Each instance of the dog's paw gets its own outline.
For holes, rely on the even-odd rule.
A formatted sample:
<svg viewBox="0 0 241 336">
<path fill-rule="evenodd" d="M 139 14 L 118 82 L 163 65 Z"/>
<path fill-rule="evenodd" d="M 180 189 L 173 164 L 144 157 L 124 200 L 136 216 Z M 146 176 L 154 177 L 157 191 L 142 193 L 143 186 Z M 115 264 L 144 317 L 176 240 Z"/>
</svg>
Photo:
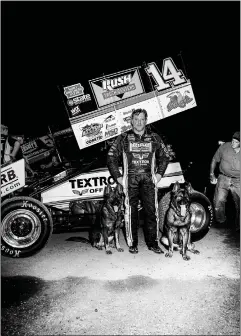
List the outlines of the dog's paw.
<svg viewBox="0 0 241 336">
<path fill-rule="evenodd" d="M 112 251 L 110 250 L 106 250 L 106 254 L 112 254 Z"/>
<path fill-rule="evenodd" d="M 185 255 L 182 255 L 183 260 L 187 261 L 191 259 L 190 256 L 183 254 Z"/>
<path fill-rule="evenodd" d="M 117 248 L 117 251 L 120 252 L 124 252 L 124 249 L 122 248 Z"/>
<path fill-rule="evenodd" d="M 165 257 L 167 257 L 171 258 L 173 255 L 173 253 L 171 252 L 167 252 L 165 255 Z"/>
<path fill-rule="evenodd" d="M 102 246 L 98 245 L 94 246 L 99 250 L 102 250 Z"/>
</svg>

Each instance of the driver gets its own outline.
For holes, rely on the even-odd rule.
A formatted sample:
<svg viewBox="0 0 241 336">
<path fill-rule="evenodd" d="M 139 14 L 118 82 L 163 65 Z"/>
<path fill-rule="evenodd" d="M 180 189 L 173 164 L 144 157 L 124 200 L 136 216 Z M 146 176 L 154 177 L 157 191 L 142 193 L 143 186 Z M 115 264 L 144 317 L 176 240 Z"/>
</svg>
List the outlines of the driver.
<svg viewBox="0 0 241 336">
<path fill-rule="evenodd" d="M 146 129 L 147 119 L 147 111 L 143 109 L 137 109 L 132 112 L 131 119 L 132 130 L 118 136 L 108 152 L 107 159 L 107 165 L 110 172 L 114 179 L 123 186 L 125 197 L 125 220 L 127 240 L 130 253 L 138 253 L 138 203 L 140 197 L 144 209 L 146 218 L 145 223 L 146 242 L 149 249 L 156 253 L 163 253 L 158 244 L 159 220 L 158 215 L 157 184 L 161 179 L 165 171 L 170 160 L 170 157 L 162 140 L 158 134 L 150 132 Z M 121 157 L 123 157 L 124 174 L 122 175 L 119 170 L 119 166 L 118 162 Z"/>
</svg>

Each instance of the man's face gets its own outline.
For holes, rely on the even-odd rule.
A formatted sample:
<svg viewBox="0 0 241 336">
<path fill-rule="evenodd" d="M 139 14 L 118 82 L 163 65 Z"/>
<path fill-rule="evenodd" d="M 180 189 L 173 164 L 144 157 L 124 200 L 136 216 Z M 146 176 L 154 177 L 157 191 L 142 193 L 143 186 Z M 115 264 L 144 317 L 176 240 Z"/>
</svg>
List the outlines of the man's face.
<svg viewBox="0 0 241 336">
<path fill-rule="evenodd" d="M 240 147 L 240 141 L 239 141 L 236 139 L 232 139 L 232 143 L 231 144 L 233 149 L 236 149 Z"/>
<path fill-rule="evenodd" d="M 24 136 L 18 136 L 17 139 L 21 145 L 23 144 L 24 140 Z"/>
<path fill-rule="evenodd" d="M 141 113 L 134 115 L 132 119 L 132 124 L 133 130 L 135 130 L 139 132 L 143 131 L 145 128 L 147 121 L 145 117 L 145 115 L 142 111 Z"/>
</svg>

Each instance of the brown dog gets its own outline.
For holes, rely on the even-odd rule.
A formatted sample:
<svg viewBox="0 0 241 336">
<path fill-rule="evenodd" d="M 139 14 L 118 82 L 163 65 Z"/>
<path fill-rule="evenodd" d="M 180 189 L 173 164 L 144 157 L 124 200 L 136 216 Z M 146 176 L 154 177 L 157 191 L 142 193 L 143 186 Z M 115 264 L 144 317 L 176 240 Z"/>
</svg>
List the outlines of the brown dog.
<svg viewBox="0 0 241 336">
<path fill-rule="evenodd" d="M 101 233 L 100 240 L 95 245 L 100 251 L 104 244 L 106 251 L 107 254 L 112 254 L 110 247 L 114 245 L 119 253 L 125 251 L 120 247 L 119 238 L 120 229 L 123 227 L 123 201 L 124 195 L 121 184 L 117 184 L 117 185 L 114 189 L 109 185 L 106 186 L 104 194 L 104 200 L 103 205 L 101 209 L 100 215 L 101 229 Z"/>
<path fill-rule="evenodd" d="M 190 183 L 183 188 L 182 189 L 177 181 L 174 185 L 171 195 L 171 199 L 169 208 L 166 215 L 166 220 L 164 228 L 165 233 L 167 236 L 169 245 L 169 249 L 165 256 L 168 257 L 172 257 L 173 253 L 174 245 L 174 239 L 176 239 L 176 242 L 180 244 L 181 253 L 184 260 L 189 260 L 190 258 L 187 254 L 187 250 L 191 251 L 192 253 L 199 254 L 199 251 L 194 249 L 194 244 L 192 247 L 191 240 L 191 235 L 190 228 L 191 224 L 190 201 L 189 193 L 190 195 L 192 188 Z M 190 247 L 188 250 L 188 245 Z"/>
</svg>

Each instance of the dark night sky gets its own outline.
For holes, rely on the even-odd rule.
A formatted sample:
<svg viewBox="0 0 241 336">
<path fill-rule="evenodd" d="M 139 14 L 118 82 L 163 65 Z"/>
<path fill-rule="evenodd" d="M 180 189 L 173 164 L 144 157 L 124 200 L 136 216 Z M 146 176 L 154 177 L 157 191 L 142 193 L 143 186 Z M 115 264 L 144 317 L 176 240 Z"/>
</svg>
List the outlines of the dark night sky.
<svg viewBox="0 0 241 336">
<path fill-rule="evenodd" d="M 240 106 L 240 2 L 207 1 L 201 2 L 157 2 L 110 2 L 74 2 L 28 2 L 2 2 L 2 123 L 9 126 L 15 125 L 28 135 L 46 134 L 46 125 L 55 123 L 60 128 L 69 126 L 66 112 L 57 88 L 57 84 L 69 83 L 73 84 L 82 80 L 89 80 L 100 76 L 140 65 L 144 61 L 148 62 L 175 56 L 181 51 L 197 103 L 197 107 L 154 124 L 175 143 L 187 145 L 190 151 L 201 150 L 211 142 L 216 142 L 220 139 L 228 139 L 239 128 Z"/>
</svg>

